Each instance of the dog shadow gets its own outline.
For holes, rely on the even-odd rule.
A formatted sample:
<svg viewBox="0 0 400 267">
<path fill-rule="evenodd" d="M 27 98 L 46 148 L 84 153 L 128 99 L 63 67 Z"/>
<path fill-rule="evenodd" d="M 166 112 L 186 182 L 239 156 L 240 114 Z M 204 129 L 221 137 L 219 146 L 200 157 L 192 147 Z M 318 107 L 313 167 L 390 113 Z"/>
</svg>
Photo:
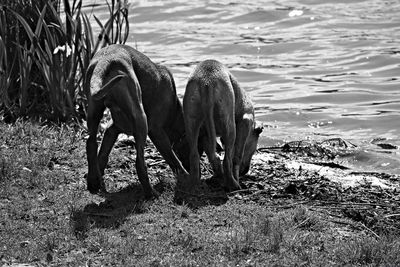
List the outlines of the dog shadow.
<svg viewBox="0 0 400 267">
<path fill-rule="evenodd" d="M 71 212 L 71 227 L 75 235 L 79 238 L 85 238 L 90 228 L 113 228 L 118 227 L 125 221 L 127 217 L 133 214 L 142 214 L 147 212 L 149 207 L 158 199 L 145 199 L 141 185 L 135 183 L 115 192 L 109 192 L 101 194 L 104 198 L 104 201 L 97 203 L 89 203 L 81 209 L 76 209 Z M 201 184 L 196 192 L 188 192 L 184 190 L 176 183 L 171 183 L 163 181 L 159 181 L 154 187 L 160 194 L 173 194 L 173 202 L 179 205 L 186 205 L 191 208 L 194 209 L 209 205 L 221 205 L 227 202 L 228 197 L 222 188 L 214 188 L 206 183 L 203 179 Z"/>
<path fill-rule="evenodd" d="M 188 186 L 183 184 L 178 181 L 177 185 L 174 192 L 174 202 L 179 205 L 186 205 L 193 209 L 197 209 L 206 206 L 217 206 L 225 204 L 228 200 L 228 194 L 224 191 L 223 187 L 217 183 L 212 179 L 208 178 L 206 179 L 202 179 L 199 185 L 194 190 Z"/>
<path fill-rule="evenodd" d="M 142 188 L 140 184 L 132 184 L 118 191 L 102 193 L 101 196 L 104 197 L 104 201 L 97 203 L 90 203 L 83 207 L 83 209 L 78 209 L 71 212 L 71 226 L 76 236 L 84 238 L 89 228 L 112 228 L 120 226 L 125 220 L 129 216 L 133 214 L 141 214 L 146 212 L 149 206 L 153 203 L 154 199 L 145 199 Z M 165 188 L 165 183 L 160 182 L 153 187 L 160 193 L 164 192 Z"/>
</svg>

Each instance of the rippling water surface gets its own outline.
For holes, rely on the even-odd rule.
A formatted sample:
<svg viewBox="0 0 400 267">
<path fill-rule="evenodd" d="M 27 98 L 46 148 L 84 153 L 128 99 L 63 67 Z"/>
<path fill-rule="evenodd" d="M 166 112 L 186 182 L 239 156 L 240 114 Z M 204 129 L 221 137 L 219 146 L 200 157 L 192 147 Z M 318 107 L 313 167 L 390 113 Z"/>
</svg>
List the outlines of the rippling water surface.
<svg viewBox="0 0 400 267">
<path fill-rule="evenodd" d="M 318 0 L 244 1 L 173 1 L 131 1 L 130 12 L 131 23 L 129 44 L 148 55 L 153 61 L 167 65 L 173 71 L 179 95 L 183 95 L 188 75 L 199 61 L 210 58 L 219 60 L 228 66 L 243 88 L 251 94 L 255 103 L 257 119 L 266 125 L 260 145 L 273 145 L 293 140 L 322 140 L 339 137 L 349 141 L 358 147 L 342 161 L 358 170 L 400 173 L 400 70 L 400 0 L 334 0 L 322 1 Z M 89 13 L 93 11 L 100 19 L 106 17 L 106 5 L 88 6 L 84 9 Z M 381 148 L 376 144 L 391 144 L 393 149 Z"/>
</svg>

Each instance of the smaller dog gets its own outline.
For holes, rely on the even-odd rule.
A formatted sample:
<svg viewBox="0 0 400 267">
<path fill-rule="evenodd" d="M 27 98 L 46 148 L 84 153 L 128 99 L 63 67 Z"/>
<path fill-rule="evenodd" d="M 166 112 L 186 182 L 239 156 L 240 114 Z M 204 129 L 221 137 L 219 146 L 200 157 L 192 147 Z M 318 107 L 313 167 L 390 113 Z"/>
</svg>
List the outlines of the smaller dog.
<svg viewBox="0 0 400 267">
<path fill-rule="evenodd" d="M 203 126 L 206 130 L 205 141 L 200 139 L 200 143 L 203 144 L 214 173 L 214 177 L 224 177 L 223 185 L 227 191 L 232 191 L 241 189 L 239 182 L 239 176 L 242 176 L 248 172 L 251 159 L 257 147 L 259 136 L 262 131 L 263 127 L 256 127 L 253 104 L 246 92 L 241 89 L 237 81 L 224 65 L 217 61 L 213 60 L 207 60 L 200 63 L 191 75 L 187 84 L 183 102 L 183 106 L 186 134 L 190 150 L 190 178 L 189 185 L 192 187 L 197 185 L 200 181 L 200 170 L 199 163 L 200 157 L 198 152 L 199 136 L 200 130 Z M 215 141 L 217 136 L 221 136 L 221 141 L 225 147 L 225 153 L 223 161 L 223 169 L 216 153 L 216 143 Z"/>
</svg>

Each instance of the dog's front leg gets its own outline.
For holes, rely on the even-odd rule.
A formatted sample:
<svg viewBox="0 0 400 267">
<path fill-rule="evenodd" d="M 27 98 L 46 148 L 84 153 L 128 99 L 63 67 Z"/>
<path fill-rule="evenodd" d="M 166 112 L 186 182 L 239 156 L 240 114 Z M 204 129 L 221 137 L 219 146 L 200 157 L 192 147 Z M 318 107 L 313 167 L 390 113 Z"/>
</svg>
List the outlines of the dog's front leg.
<svg viewBox="0 0 400 267">
<path fill-rule="evenodd" d="M 164 129 L 160 128 L 155 128 L 155 130 L 152 126 L 153 131 L 149 132 L 149 136 L 152 141 L 162 156 L 166 161 L 167 163 L 171 168 L 175 175 L 179 177 L 183 175 L 183 176 L 188 175 L 187 171 L 184 168 L 174 152 L 173 152 L 171 143 Z"/>
<path fill-rule="evenodd" d="M 252 121 L 251 121 L 247 119 L 241 119 L 236 125 L 236 137 L 234 149 L 233 162 L 233 174 L 235 179 L 239 182 L 239 178 L 240 174 L 239 173 L 241 164 L 243 159 L 244 151 L 247 139 L 250 134 Z"/>
<path fill-rule="evenodd" d="M 212 168 L 213 174 L 211 178 L 214 181 L 221 185 L 223 184 L 223 171 L 220 158 L 219 157 L 216 152 L 216 142 L 217 141 L 212 138 L 208 138 L 207 142 L 205 138 L 209 136 L 203 136 L 205 137 L 200 137 L 200 141 L 198 142 L 202 143 Z"/>
</svg>

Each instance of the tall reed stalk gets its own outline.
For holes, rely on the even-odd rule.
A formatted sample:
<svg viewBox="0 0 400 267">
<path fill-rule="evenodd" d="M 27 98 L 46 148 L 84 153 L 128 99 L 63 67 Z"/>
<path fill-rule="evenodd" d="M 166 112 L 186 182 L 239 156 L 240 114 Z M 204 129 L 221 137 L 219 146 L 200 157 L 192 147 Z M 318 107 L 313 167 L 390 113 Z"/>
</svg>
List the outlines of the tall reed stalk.
<svg viewBox="0 0 400 267">
<path fill-rule="evenodd" d="M 41 0 L 37 1 L 19 0 L 0 0 L 0 97 L 0 109 L 11 117 L 32 116 L 43 117 L 47 119 L 64 121 L 72 119 L 82 119 L 86 112 L 86 98 L 82 85 L 84 81 L 85 72 L 95 52 L 102 47 L 115 43 L 125 43 L 129 35 L 128 5 L 127 0 L 112 0 L 111 3 L 107 2 L 109 13 L 109 18 L 104 24 L 94 15 L 95 20 L 100 28 L 100 33 L 96 36 L 92 29 L 91 22 L 86 14 L 82 12 L 82 0 L 63 0 L 64 11 L 60 11 L 60 0 Z"/>
</svg>

